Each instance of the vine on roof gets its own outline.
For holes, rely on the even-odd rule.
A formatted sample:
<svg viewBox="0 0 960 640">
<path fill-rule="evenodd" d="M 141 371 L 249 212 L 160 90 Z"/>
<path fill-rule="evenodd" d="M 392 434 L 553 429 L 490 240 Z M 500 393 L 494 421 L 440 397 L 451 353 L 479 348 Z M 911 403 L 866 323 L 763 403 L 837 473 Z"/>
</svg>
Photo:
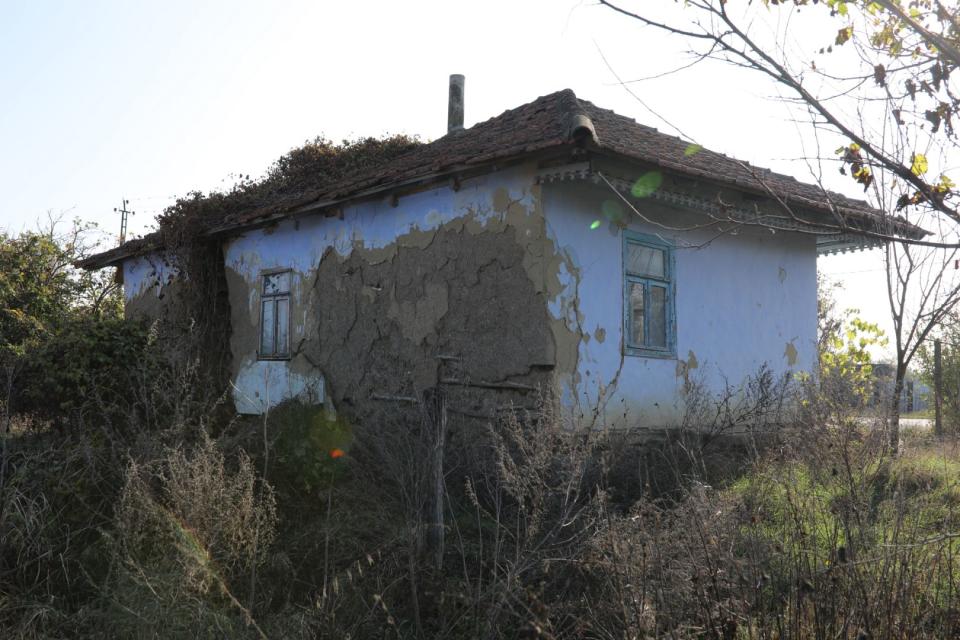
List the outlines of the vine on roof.
<svg viewBox="0 0 960 640">
<path fill-rule="evenodd" d="M 265 213 L 278 210 L 351 177 L 386 164 L 421 144 L 417 138 L 401 135 L 391 135 L 380 138 L 369 137 L 335 143 L 323 137 L 318 137 L 280 157 L 259 178 L 251 179 L 249 175 L 234 175 L 235 183 L 227 191 L 214 191 L 206 194 L 196 191 L 180 198 L 157 217 L 159 245 L 166 261 L 182 273 L 175 288 L 175 300 L 165 306 L 166 316 L 164 324 L 177 340 L 181 354 L 199 363 L 206 374 L 218 383 L 215 388 L 223 388 L 228 376 L 230 323 L 228 291 L 220 240 L 205 233 L 231 216 L 255 210 Z"/>
</svg>

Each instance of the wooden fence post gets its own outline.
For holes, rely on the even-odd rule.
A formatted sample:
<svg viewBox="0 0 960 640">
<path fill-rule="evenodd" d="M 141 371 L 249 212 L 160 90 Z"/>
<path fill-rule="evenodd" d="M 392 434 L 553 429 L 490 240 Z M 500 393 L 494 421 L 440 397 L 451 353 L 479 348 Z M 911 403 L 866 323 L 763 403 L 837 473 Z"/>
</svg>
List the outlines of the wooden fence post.
<svg viewBox="0 0 960 640">
<path fill-rule="evenodd" d="M 941 341 L 938 339 L 934 341 L 934 380 L 935 402 L 935 417 L 934 432 L 938 437 L 943 435 L 942 418 L 942 356 Z"/>
<path fill-rule="evenodd" d="M 444 549 L 445 526 L 444 519 L 445 495 L 444 469 L 445 437 L 447 429 L 447 405 L 446 396 L 441 386 L 437 385 L 423 393 L 424 417 L 424 426 L 428 434 L 430 447 L 427 478 L 427 492 L 425 503 L 426 534 L 425 539 L 427 553 L 432 557 L 434 566 L 438 571 L 442 569 Z"/>
</svg>

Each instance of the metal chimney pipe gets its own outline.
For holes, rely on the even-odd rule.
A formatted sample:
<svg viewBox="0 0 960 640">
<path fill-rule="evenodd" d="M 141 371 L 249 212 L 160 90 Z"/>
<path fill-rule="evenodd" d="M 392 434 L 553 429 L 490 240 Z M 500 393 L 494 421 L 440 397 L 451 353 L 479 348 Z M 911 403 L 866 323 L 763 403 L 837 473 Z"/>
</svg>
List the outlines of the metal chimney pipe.
<svg viewBox="0 0 960 640">
<path fill-rule="evenodd" d="M 464 100 L 465 76 L 461 74 L 451 74 L 449 79 L 448 120 L 448 134 L 463 129 L 464 117 Z"/>
</svg>

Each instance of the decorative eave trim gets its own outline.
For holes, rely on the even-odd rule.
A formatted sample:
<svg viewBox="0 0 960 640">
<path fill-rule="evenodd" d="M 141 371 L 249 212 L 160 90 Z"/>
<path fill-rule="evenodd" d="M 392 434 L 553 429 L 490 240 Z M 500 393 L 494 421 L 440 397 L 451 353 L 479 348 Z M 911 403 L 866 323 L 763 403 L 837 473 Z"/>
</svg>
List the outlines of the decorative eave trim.
<svg viewBox="0 0 960 640">
<path fill-rule="evenodd" d="M 723 206 L 712 200 L 687 193 L 659 188 L 649 195 L 649 199 L 671 207 L 702 214 L 715 219 L 728 220 L 732 222 L 784 231 L 793 231 L 816 235 L 817 252 L 820 256 L 868 249 L 883 246 L 883 241 L 862 236 L 849 232 L 841 232 L 813 223 L 803 223 L 791 218 L 741 206 Z M 536 177 L 537 184 L 576 181 L 588 181 L 594 184 L 604 184 L 603 177 L 619 191 L 625 194 L 631 194 L 632 181 L 607 175 L 601 176 L 591 168 L 590 163 L 584 162 L 541 170 Z"/>
</svg>

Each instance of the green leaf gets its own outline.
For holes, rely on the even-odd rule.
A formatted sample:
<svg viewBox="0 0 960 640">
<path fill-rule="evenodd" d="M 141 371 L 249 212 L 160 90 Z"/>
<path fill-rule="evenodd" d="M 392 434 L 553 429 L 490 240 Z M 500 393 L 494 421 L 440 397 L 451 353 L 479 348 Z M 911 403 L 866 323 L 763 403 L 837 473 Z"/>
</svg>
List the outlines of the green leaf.
<svg viewBox="0 0 960 640">
<path fill-rule="evenodd" d="M 598 218 L 598 220 L 594 220 L 590 225 L 589 227 L 591 230 L 595 230 L 601 226 L 601 222 Z"/>
</svg>

